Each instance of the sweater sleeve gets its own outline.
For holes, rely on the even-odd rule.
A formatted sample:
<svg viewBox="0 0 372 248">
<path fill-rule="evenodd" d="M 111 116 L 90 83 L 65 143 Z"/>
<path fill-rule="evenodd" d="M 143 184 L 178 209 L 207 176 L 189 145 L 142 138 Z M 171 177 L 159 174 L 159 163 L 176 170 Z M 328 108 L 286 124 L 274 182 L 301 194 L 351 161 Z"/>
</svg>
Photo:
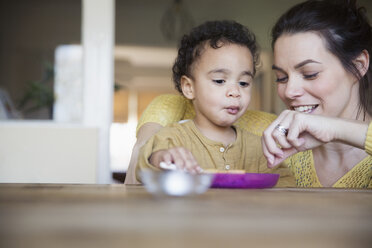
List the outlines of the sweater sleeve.
<svg viewBox="0 0 372 248">
<path fill-rule="evenodd" d="M 365 143 L 365 148 L 366 152 L 370 155 L 372 155 L 372 121 L 369 125 L 367 133 L 367 135 Z"/>
<path fill-rule="evenodd" d="M 150 164 L 148 160 L 153 153 L 160 150 L 164 150 L 181 145 L 179 141 L 177 133 L 174 128 L 168 127 L 163 128 L 157 133 L 149 139 L 145 145 L 141 148 L 139 153 L 138 160 L 135 172 L 136 178 L 139 182 L 142 182 L 140 174 L 144 170 L 149 170 L 160 171 L 160 169 Z"/>
<path fill-rule="evenodd" d="M 138 122 L 136 130 L 136 135 L 140 128 L 144 123 L 153 122 L 157 123 L 163 126 L 165 126 L 171 123 L 179 121 L 183 119 L 185 115 L 188 110 L 188 105 L 191 105 L 185 97 L 179 95 L 165 94 L 157 97 L 149 104 L 142 114 Z"/>
<path fill-rule="evenodd" d="M 237 121 L 235 125 L 245 130 L 258 136 L 262 136 L 263 131 L 275 120 L 277 116 L 273 114 L 265 112 L 253 110 L 247 110 L 245 114 Z"/>
</svg>

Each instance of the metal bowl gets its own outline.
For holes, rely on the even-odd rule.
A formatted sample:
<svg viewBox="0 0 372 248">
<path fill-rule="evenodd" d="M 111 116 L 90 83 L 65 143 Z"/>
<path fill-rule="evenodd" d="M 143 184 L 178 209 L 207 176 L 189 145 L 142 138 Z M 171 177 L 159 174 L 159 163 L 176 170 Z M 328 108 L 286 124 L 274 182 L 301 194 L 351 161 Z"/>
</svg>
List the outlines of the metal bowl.
<svg viewBox="0 0 372 248">
<path fill-rule="evenodd" d="M 147 191 L 155 195 L 162 195 L 181 196 L 190 195 L 201 194 L 208 190 L 211 185 L 213 178 L 213 174 L 192 174 L 177 170 L 170 170 L 158 172 L 147 170 L 149 171 L 142 171 L 141 176 L 143 182 Z"/>
</svg>

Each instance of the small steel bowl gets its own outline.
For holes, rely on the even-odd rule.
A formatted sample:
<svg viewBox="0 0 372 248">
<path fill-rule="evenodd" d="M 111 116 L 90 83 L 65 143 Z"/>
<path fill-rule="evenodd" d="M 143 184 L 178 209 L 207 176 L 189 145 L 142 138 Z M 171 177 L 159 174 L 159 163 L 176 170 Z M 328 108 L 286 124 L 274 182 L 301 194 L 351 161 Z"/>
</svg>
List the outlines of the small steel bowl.
<svg viewBox="0 0 372 248">
<path fill-rule="evenodd" d="M 201 194 L 208 190 L 211 185 L 213 178 L 213 174 L 192 174 L 177 170 L 170 170 L 158 172 L 149 170 L 147 171 L 142 171 L 141 174 L 142 181 L 147 191 L 155 195 L 163 195 L 180 196 Z"/>
</svg>

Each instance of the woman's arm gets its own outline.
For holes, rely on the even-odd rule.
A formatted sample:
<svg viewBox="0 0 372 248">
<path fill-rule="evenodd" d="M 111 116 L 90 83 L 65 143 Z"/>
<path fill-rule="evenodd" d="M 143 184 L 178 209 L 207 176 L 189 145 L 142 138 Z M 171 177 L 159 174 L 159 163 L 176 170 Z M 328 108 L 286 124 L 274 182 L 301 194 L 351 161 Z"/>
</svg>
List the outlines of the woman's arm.
<svg viewBox="0 0 372 248">
<path fill-rule="evenodd" d="M 268 161 L 268 166 L 272 168 L 288 157 L 298 152 L 312 149 L 326 143 L 335 141 L 350 145 L 361 149 L 365 149 L 368 127 L 368 123 L 359 121 L 352 120 L 299 113 L 294 111 L 284 110 L 279 116 L 264 132 L 262 139 L 263 152 Z M 287 135 L 284 134 L 277 129 L 277 124 L 289 130 L 288 131 Z M 277 144 L 281 145 L 279 148 Z"/>
<path fill-rule="evenodd" d="M 367 153 L 372 156 L 372 121 L 369 125 L 367 133 L 367 136 L 365 142 L 364 147 Z"/>
<path fill-rule="evenodd" d="M 126 175 L 124 184 L 139 184 L 139 183 L 136 178 L 135 173 L 135 169 L 137 164 L 139 151 L 140 149 L 149 139 L 151 137 L 162 128 L 162 125 L 152 122 L 147 122 L 142 125 L 139 129 L 137 135 L 137 140 L 133 148 L 130 161 Z"/>
<path fill-rule="evenodd" d="M 184 97 L 180 95 L 164 94 L 165 95 L 160 95 L 153 99 L 149 105 L 146 108 L 142 114 L 138 122 L 136 132 L 138 137 L 139 130 L 145 123 L 152 122 L 157 123 L 163 126 L 176 122 L 189 117 L 189 112 L 193 111 L 191 102 Z"/>
</svg>

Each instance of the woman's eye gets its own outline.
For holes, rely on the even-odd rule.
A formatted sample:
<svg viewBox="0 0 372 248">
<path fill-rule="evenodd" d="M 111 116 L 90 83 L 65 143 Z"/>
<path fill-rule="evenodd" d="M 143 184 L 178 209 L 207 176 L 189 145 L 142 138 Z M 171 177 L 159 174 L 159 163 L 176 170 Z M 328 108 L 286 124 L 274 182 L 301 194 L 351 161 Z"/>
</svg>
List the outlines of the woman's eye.
<svg viewBox="0 0 372 248">
<path fill-rule="evenodd" d="M 280 77 L 278 77 L 275 82 L 280 83 L 282 83 L 286 81 L 287 79 L 287 77 L 278 78 Z"/>
<path fill-rule="evenodd" d="M 308 74 L 307 76 L 305 73 L 303 77 L 306 79 L 314 79 L 318 76 L 319 72 L 312 74 Z"/>
<path fill-rule="evenodd" d="M 221 79 L 219 80 L 214 80 L 212 81 L 218 84 L 222 84 L 226 81 Z"/>
<path fill-rule="evenodd" d="M 239 85 L 242 87 L 248 87 L 250 84 L 251 83 L 245 82 L 239 82 Z"/>
</svg>

